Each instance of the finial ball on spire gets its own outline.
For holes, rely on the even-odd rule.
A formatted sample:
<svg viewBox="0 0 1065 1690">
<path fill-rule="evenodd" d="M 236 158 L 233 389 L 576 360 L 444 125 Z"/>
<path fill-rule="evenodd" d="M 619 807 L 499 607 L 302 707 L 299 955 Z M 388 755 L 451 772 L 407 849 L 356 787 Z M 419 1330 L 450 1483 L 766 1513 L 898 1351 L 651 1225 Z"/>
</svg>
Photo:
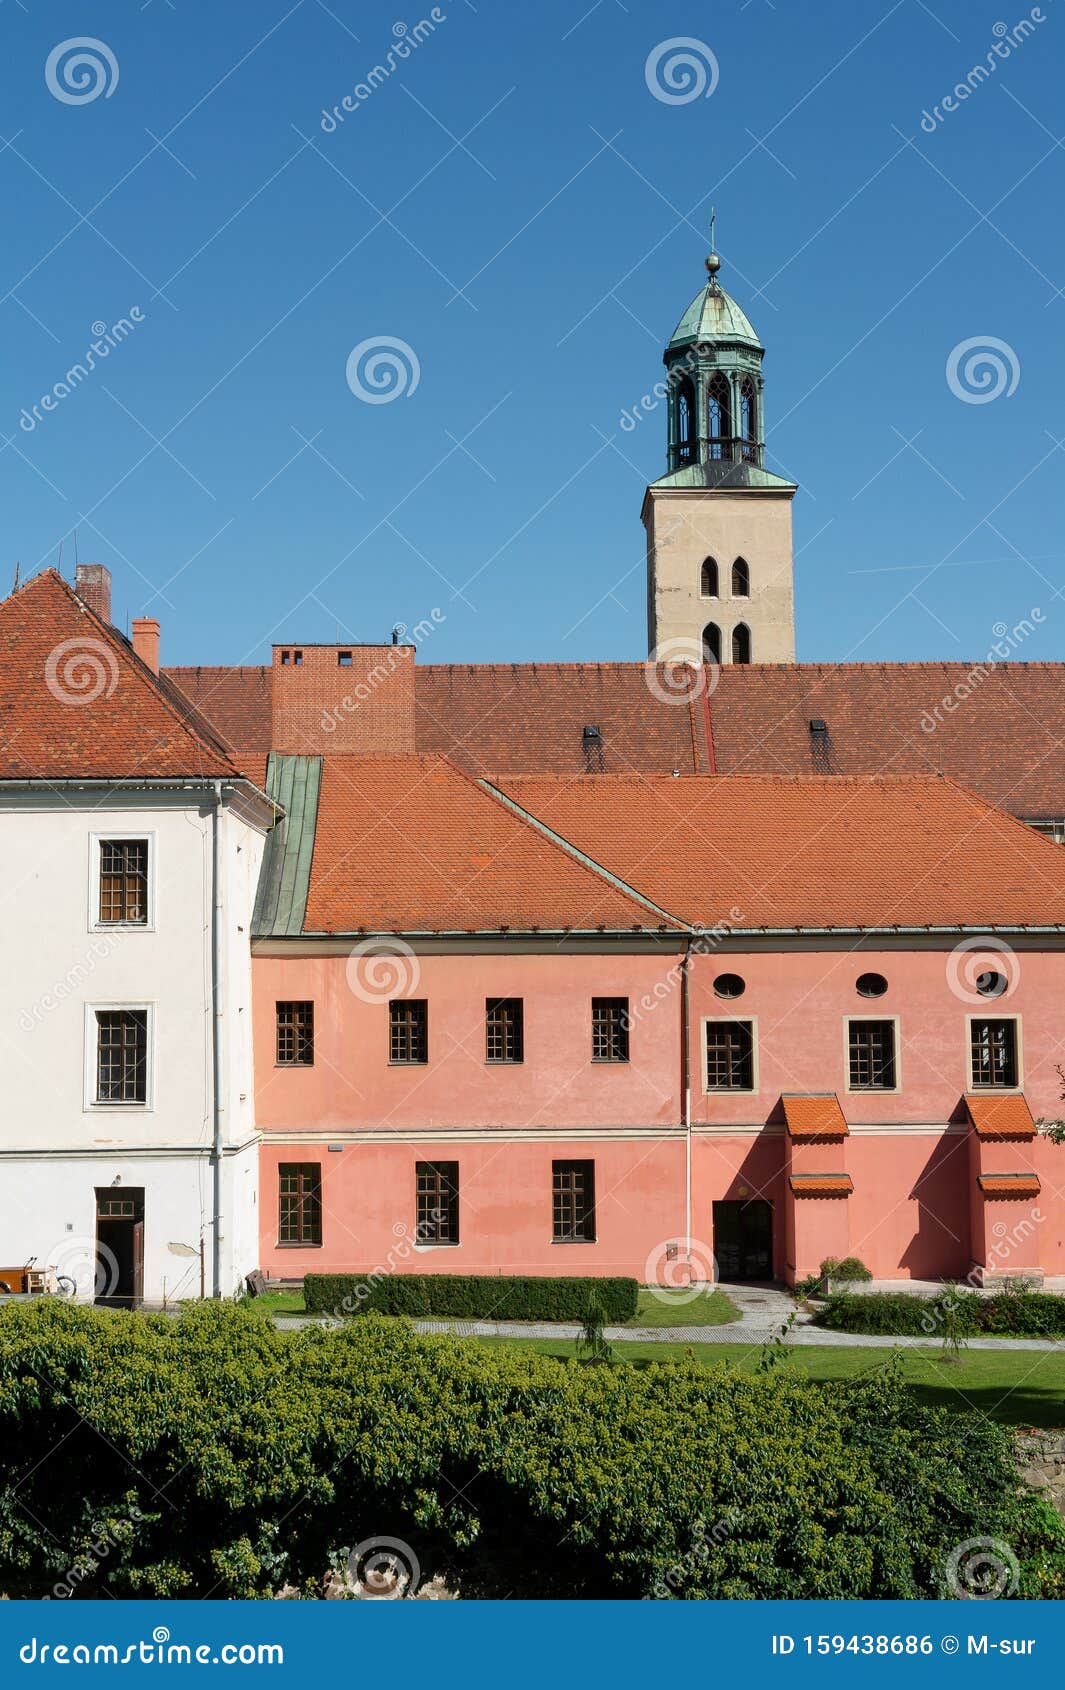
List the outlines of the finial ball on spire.
<svg viewBox="0 0 1065 1690">
<path fill-rule="evenodd" d="M 716 253 L 711 253 L 707 258 L 705 262 L 705 266 L 708 273 L 711 277 L 715 276 L 720 269 L 721 265 L 721 257 Z"/>
</svg>

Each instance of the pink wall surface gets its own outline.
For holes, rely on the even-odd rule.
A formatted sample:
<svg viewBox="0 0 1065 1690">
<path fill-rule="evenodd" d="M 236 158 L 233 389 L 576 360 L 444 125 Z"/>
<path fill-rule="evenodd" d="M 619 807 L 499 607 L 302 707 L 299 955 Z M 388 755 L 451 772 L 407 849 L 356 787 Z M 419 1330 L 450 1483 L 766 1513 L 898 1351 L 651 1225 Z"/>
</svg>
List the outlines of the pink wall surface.
<svg viewBox="0 0 1065 1690">
<path fill-rule="evenodd" d="M 261 1171 L 262 1267 L 279 1278 L 335 1269 L 455 1272 L 622 1273 L 679 1282 L 683 1275 L 668 1247 L 685 1241 L 686 1163 L 680 1078 L 680 994 L 674 956 L 545 954 L 423 956 L 416 958 L 417 984 L 398 994 L 429 999 L 429 1064 L 423 1068 L 389 1066 L 387 985 L 376 1003 L 349 987 L 345 956 L 254 957 L 257 1121 L 264 1134 Z M 1036 1116 L 1062 1113 L 1056 1064 L 1065 1059 L 1065 955 L 1025 951 L 1002 968 L 1012 984 L 1008 995 L 985 1005 L 952 964 L 948 951 L 809 950 L 696 955 L 691 970 L 693 1272 L 700 1278 L 713 1270 L 715 1202 L 765 1199 L 773 1208 L 773 1272 L 780 1279 L 816 1271 L 824 1254 L 856 1253 L 878 1278 L 957 1278 L 969 1271 L 977 1236 L 992 1238 L 999 1213 L 977 1207 L 961 1098 L 969 1088 L 967 1015 L 1021 1016 L 1021 1085 Z M 837 1092 L 851 1131 L 845 1139 L 803 1148 L 803 1169 L 849 1172 L 855 1189 L 848 1199 L 800 1198 L 790 1224 L 781 1092 Z M 1016 1246 L 1018 1267 L 1035 1251 L 1045 1273 L 1065 1273 L 1065 1152 L 1040 1139 L 1013 1157 L 1008 1143 L 986 1165 L 1041 1173 L 1036 1242 Z M 848 1016 L 899 1017 L 899 1090 L 890 1093 L 846 1091 L 844 1024 Z M 282 1249 L 277 1242 L 277 1164 L 303 1159 L 321 1162 L 324 1204 L 323 1245 L 314 1249 Z M 459 1161 L 462 1242 L 456 1247 L 414 1248 L 416 1160 Z M 756 1021 L 756 1090 L 748 1094 L 703 1092 L 703 1020 L 729 1018 Z M 594 1244 L 551 1243 L 551 1161 L 595 1159 L 598 1238 Z M 525 1061 L 511 1068 L 484 1063 L 484 1002 L 493 995 L 525 999 Z M 307 998 L 315 1002 L 316 1061 L 310 1070 L 275 1066 L 275 1001 Z M 627 995 L 634 1014 L 628 1065 L 591 1062 L 590 998 Z M 884 974 L 890 987 L 881 999 L 859 997 L 854 980 L 868 970 Z M 712 980 L 722 972 L 740 973 L 747 985 L 739 1000 L 716 997 Z"/>
</svg>

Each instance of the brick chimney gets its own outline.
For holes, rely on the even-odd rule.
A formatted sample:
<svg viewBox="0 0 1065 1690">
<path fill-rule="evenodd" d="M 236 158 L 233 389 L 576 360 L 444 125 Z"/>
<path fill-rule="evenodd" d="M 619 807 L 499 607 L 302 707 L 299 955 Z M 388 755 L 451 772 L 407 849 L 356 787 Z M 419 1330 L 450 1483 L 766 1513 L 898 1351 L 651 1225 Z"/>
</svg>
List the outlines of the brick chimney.
<svg viewBox="0 0 1065 1690">
<path fill-rule="evenodd" d="M 362 755 L 414 753 L 415 747 L 414 710 L 415 648 L 411 645 L 371 646 L 354 644 L 331 646 L 274 646 L 272 669 L 272 747 L 282 754 L 320 754 L 328 751 Z"/>
<path fill-rule="evenodd" d="M 98 563 L 78 563 L 76 567 L 76 577 L 75 590 L 79 598 L 106 623 L 111 623 L 112 577 L 108 567 Z"/>
<path fill-rule="evenodd" d="M 154 618 L 135 618 L 131 624 L 133 648 L 136 654 L 156 675 L 159 671 L 160 643 L 160 622 Z"/>
</svg>

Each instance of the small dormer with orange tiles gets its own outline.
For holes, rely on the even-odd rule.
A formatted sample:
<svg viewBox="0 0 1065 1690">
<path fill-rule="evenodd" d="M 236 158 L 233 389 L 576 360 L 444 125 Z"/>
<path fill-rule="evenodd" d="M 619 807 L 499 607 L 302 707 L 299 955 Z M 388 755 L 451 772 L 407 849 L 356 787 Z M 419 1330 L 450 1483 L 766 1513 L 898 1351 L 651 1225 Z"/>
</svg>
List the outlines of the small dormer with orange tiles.
<svg viewBox="0 0 1065 1690">
<path fill-rule="evenodd" d="M 961 1102 L 968 1125 L 971 1278 L 975 1284 L 998 1285 L 1009 1279 L 1042 1284 L 1041 1250 L 1044 1215 L 1039 1206 L 1041 1186 L 1034 1164 L 1037 1129 L 1024 1093 L 968 1093 Z"/>
<path fill-rule="evenodd" d="M 822 1260 L 830 1256 L 841 1258 L 850 1253 L 849 1197 L 854 1188 L 846 1157 L 850 1130 L 835 1092 L 812 1094 L 784 1094 L 780 1100 L 785 1124 L 784 1188 L 785 1208 L 785 1273 L 790 1283 L 818 1274 Z"/>
</svg>

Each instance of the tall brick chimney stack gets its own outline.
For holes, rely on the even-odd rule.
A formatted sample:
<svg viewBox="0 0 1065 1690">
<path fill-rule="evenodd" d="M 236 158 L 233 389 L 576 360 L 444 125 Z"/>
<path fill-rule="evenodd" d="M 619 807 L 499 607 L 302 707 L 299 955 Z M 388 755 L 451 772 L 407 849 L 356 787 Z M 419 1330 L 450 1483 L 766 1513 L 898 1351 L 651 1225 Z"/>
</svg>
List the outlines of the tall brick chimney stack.
<svg viewBox="0 0 1065 1690">
<path fill-rule="evenodd" d="M 160 622 L 154 618 L 134 618 L 131 625 L 133 651 L 156 675 L 159 671 L 160 647 Z"/>
<path fill-rule="evenodd" d="M 78 596 L 106 623 L 111 623 L 112 577 L 108 567 L 98 563 L 78 563 L 76 567 L 76 578 L 75 589 Z"/>
</svg>

